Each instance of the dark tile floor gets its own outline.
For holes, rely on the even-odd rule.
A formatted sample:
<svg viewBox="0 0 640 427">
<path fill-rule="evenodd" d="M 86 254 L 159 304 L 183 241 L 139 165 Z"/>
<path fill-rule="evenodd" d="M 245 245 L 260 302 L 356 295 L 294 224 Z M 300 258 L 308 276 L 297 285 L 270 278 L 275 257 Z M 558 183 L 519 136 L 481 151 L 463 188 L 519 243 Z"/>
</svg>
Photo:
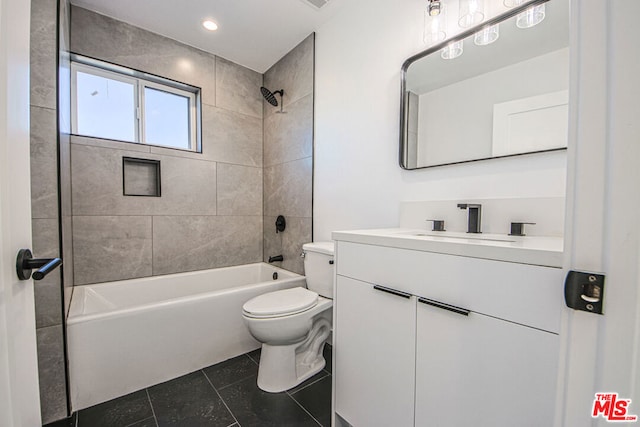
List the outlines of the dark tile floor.
<svg viewBox="0 0 640 427">
<path fill-rule="evenodd" d="M 331 346 L 325 345 L 324 353 L 327 364 L 324 370 L 291 390 L 281 393 L 265 393 L 256 386 L 260 349 L 186 375 L 74 413 L 72 417 L 50 424 L 45 427 L 152 427 L 175 426 L 195 427 L 204 426 L 237 427 L 299 426 L 330 427 L 331 389 Z"/>
</svg>

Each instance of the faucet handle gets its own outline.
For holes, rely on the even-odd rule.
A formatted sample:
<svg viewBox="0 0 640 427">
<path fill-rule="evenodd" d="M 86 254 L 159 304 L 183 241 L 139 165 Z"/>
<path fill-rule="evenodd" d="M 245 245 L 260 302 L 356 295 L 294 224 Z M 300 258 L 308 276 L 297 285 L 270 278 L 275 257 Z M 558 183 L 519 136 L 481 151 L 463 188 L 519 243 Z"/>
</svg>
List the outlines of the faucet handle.
<svg viewBox="0 0 640 427">
<path fill-rule="evenodd" d="M 445 227 L 445 221 L 443 220 L 428 219 L 425 221 L 429 222 L 433 222 L 432 232 L 433 231 L 446 231 L 444 227 Z"/>
<path fill-rule="evenodd" d="M 526 236 L 524 232 L 524 226 L 527 225 L 536 225 L 536 223 L 524 222 L 511 222 L 510 227 L 510 231 L 509 235 L 514 236 Z"/>
</svg>

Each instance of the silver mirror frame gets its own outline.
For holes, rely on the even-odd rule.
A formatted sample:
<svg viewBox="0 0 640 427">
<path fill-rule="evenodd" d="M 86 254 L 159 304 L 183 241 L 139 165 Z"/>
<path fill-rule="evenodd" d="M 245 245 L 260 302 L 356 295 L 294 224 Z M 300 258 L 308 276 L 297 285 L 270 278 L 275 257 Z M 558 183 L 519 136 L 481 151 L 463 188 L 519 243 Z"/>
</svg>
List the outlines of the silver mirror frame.
<svg viewBox="0 0 640 427">
<path fill-rule="evenodd" d="M 523 153 L 512 154 L 474 159 L 413 168 L 407 168 L 408 159 L 407 158 L 406 141 L 407 129 L 406 104 L 408 100 L 406 93 L 406 77 L 409 66 L 418 60 L 431 54 L 439 51 L 446 46 L 452 43 L 463 40 L 484 29 L 507 20 L 519 14 L 533 6 L 540 5 L 548 2 L 551 0 L 532 0 L 523 4 L 463 32 L 409 58 L 404 62 L 401 68 L 400 128 L 399 143 L 399 166 L 405 170 L 415 170 L 473 162 L 485 160 L 526 155 L 540 153 L 566 150 L 566 147 L 548 149 Z"/>
</svg>

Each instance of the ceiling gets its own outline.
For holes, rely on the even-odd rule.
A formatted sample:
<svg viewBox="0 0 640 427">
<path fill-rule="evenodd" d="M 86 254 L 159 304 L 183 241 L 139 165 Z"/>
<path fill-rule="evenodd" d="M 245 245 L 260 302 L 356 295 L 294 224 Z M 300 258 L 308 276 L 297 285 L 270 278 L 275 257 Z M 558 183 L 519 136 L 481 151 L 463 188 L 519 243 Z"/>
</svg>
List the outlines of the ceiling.
<svg viewBox="0 0 640 427">
<path fill-rule="evenodd" d="M 214 54 L 259 72 L 263 73 L 306 37 L 335 14 L 340 7 L 346 0 L 331 0 L 319 10 L 303 0 L 179 0 L 70 0 L 73 4 L 170 38 Z M 201 24 L 204 19 L 213 19 L 220 28 L 213 33 L 204 29 Z"/>
</svg>

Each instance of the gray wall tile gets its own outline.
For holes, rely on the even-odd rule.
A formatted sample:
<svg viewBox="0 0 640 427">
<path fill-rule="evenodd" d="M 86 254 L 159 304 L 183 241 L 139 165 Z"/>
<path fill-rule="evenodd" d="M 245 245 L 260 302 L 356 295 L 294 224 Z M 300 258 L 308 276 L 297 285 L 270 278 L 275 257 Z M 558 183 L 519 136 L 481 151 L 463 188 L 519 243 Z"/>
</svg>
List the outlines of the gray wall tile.
<svg viewBox="0 0 640 427">
<path fill-rule="evenodd" d="M 31 2 L 30 59 L 31 64 L 30 75 L 31 97 L 30 101 L 31 105 L 55 109 L 57 104 L 56 92 L 57 34 L 57 0 L 35 0 Z"/>
<path fill-rule="evenodd" d="M 63 229 L 62 236 L 63 263 L 62 268 L 64 291 L 64 318 L 66 319 L 69 311 L 74 283 L 73 262 L 73 239 L 72 216 L 62 216 L 62 225 Z"/>
<path fill-rule="evenodd" d="M 272 91 L 284 89 L 284 103 L 285 109 L 290 104 L 313 92 L 314 64 L 314 34 L 311 34 L 267 71 L 264 76 L 264 85 Z M 265 110 L 265 116 L 269 114 L 274 114 L 277 109 L 264 102 Z"/>
<path fill-rule="evenodd" d="M 215 105 L 215 56 L 176 41 L 105 16 L 74 6 L 72 10 L 71 41 L 71 51 L 78 53 L 186 83 L 202 88 L 202 102 L 211 105 Z"/>
<path fill-rule="evenodd" d="M 264 214 L 267 216 L 276 216 L 281 214 L 285 216 L 307 217 L 311 217 L 312 183 L 312 158 L 307 158 L 282 164 L 266 167 L 264 169 L 264 189 L 265 193 L 264 204 Z"/>
<path fill-rule="evenodd" d="M 303 243 L 311 242 L 311 231 L 312 229 L 311 218 L 287 217 L 287 226 L 285 230 L 282 234 L 282 252 L 284 259 L 282 263 L 282 268 L 295 272 L 299 274 L 304 274 L 304 259 L 300 257 Z"/>
<path fill-rule="evenodd" d="M 216 57 L 216 106 L 255 117 L 262 118 L 262 97 L 260 91 L 263 79 L 261 74 L 219 57 Z"/>
<path fill-rule="evenodd" d="M 34 287 L 36 314 L 36 327 L 39 328 L 63 323 L 62 322 L 61 306 L 62 294 L 60 276 L 60 270 L 55 270 L 40 281 L 38 281 Z M 33 243 L 32 251 L 35 258 L 47 258 L 59 256 L 59 244 L 58 219 L 32 219 L 32 229 Z"/>
<path fill-rule="evenodd" d="M 264 167 L 313 156 L 313 95 L 308 95 L 289 105 L 286 110 L 286 114 L 275 114 L 267 115 L 264 120 Z"/>
<path fill-rule="evenodd" d="M 269 256 L 283 255 L 283 261 L 274 263 L 276 265 L 280 267 L 300 274 L 304 274 L 304 259 L 300 257 L 302 250 L 302 245 L 312 241 L 311 236 L 312 225 L 311 218 L 290 217 L 286 217 L 286 227 L 285 231 L 276 234 L 275 229 L 275 223 L 276 217 L 264 217 L 264 255 L 263 260 L 267 263 Z"/>
<path fill-rule="evenodd" d="M 156 198 L 142 197 L 128 197 L 123 195 L 122 156 L 157 159 L 157 156 L 135 152 L 75 144 L 71 145 L 72 211 L 74 216 L 83 215 L 140 215 L 151 214 Z"/>
<path fill-rule="evenodd" d="M 30 83 L 31 125 L 31 179 L 33 252 L 36 257 L 59 257 L 58 206 L 57 100 L 57 18 L 58 0 L 31 0 Z M 45 424 L 67 416 L 66 383 L 62 326 L 63 320 L 62 309 L 61 269 L 51 273 L 34 287 L 41 404 L 42 420 Z M 61 0 L 60 5 L 63 14 L 69 1 Z M 64 49 L 64 26 L 62 28 L 61 48 Z M 70 202 L 70 198 L 65 198 L 63 202 Z M 61 155 L 69 152 L 62 150 Z"/>
<path fill-rule="evenodd" d="M 30 115 L 31 139 L 30 145 L 32 217 L 37 218 L 56 218 L 58 214 L 57 157 L 57 136 L 56 111 L 51 109 L 32 106 Z"/>
<path fill-rule="evenodd" d="M 216 215 L 216 208 L 217 180 L 216 176 L 217 166 L 215 162 L 165 156 L 157 156 L 161 163 L 162 187 L 162 197 L 154 198 L 156 203 L 153 209 L 153 215 Z"/>
<path fill-rule="evenodd" d="M 155 216 L 153 220 L 153 270 L 154 275 L 213 268 L 257 262 L 262 260 L 262 216 Z"/>
<path fill-rule="evenodd" d="M 208 159 L 228 163 L 252 166 L 262 166 L 262 119 L 210 106 L 203 106 L 203 155 Z"/>
<path fill-rule="evenodd" d="M 73 220 L 74 272 L 76 285 L 102 282 L 148 276 L 152 274 L 152 221 L 150 216 L 75 216 Z"/>
<path fill-rule="evenodd" d="M 132 151 L 146 153 L 150 153 L 152 147 L 148 145 L 104 139 L 74 135 L 70 136 L 71 143 L 76 144 L 104 148 L 108 148 L 125 151 Z"/>
<path fill-rule="evenodd" d="M 263 230 L 264 252 L 263 262 L 267 262 L 270 256 L 274 256 L 283 254 L 283 233 L 276 233 L 275 223 L 277 218 L 276 216 L 264 216 Z M 282 263 L 279 262 L 274 264 L 281 267 Z"/>
<path fill-rule="evenodd" d="M 265 86 L 271 90 L 285 89 L 284 108 L 286 114 L 277 114 L 278 108 L 274 108 L 264 103 L 264 205 L 265 225 L 263 235 L 266 261 L 270 255 L 283 254 L 284 261 L 277 264 L 286 269 L 303 274 L 303 259 L 299 257 L 303 243 L 311 241 L 313 128 L 313 102 L 314 36 L 311 35 L 268 70 L 264 77 Z M 285 215 L 287 222 L 287 229 L 282 233 L 276 234 L 273 224 L 278 214 Z"/>
<path fill-rule="evenodd" d="M 180 214 L 197 215 L 216 215 L 216 166 L 215 162 L 126 151 L 73 143 L 72 148 L 72 177 L 73 215 L 176 215 Z M 123 196 L 122 156 L 156 160 L 161 161 L 161 197 Z"/>
<path fill-rule="evenodd" d="M 62 325 L 58 325 L 39 329 L 37 331 L 37 339 L 41 409 L 43 425 L 67 417 L 66 411 L 67 399 L 66 401 L 64 349 Z"/>
<path fill-rule="evenodd" d="M 217 176 L 218 190 L 217 213 L 220 215 L 251 215 L 258 216 L 262 214 L 262 197 L 263 189 L 262 168 L 250 167 L 219 163 Z"/>
</svg>

